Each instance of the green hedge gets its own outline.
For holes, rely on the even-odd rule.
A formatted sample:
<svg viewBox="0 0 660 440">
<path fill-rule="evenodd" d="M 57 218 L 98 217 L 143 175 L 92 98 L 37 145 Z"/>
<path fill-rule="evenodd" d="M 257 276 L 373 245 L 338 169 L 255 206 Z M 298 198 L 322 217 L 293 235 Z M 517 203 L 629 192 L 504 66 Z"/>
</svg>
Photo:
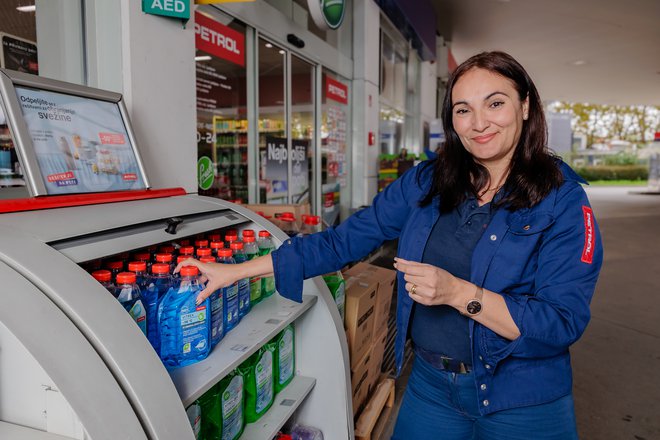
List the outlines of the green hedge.
<svg viewBox="0 0 660 440">
<path fill-rule="evenodd" d="M 587 181 L 604 180 L 648 180 L 648 167 L 636 165 L 603 165 L 601 166 L 594 166 L 580 167 L 575 169 L 576 172 Z"/>
</svg>

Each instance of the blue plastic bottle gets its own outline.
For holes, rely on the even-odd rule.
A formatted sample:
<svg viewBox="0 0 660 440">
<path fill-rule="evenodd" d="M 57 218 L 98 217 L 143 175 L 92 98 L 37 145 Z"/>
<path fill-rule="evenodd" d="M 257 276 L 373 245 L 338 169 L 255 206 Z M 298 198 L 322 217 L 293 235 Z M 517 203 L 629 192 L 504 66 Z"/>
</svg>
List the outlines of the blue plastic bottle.
<svg viewBox="0 0 660 440">
<path fill-rule="evenodd" d="M 134 261 L 129 263 L 128 264 L 128 270 L 136 274 L 136 283 L 140 289 L 141 295 L 144 295 L 144 291 L 147 285 L 147 266 L 146 262 L 140 261 Z"/>
<path fill-rule="evenodd" d="M 160 357 L 167 369 L 190 365 L 206 358 L 210 351 L 210 303 L 208 298 L 199 305 L 196 305 L 196 299 L 201 289 L 198 279 L 198 269 L 192 265 L 181 268 L 179 282 L 171 287 L 159 305 L 159 332 L 161 344 Z"/>
<path fill-rule="evenodd" d="M 172 285 L 172 279 L 169 272 L 170 266 L 167 264 L 157 263 L 152 265 L 151 270 L 151 275 L 147 277 L 146 288 L 142 290 L 142 294 L 147 313 L 147 338 L 156 352 L 159 353 L 160 349 L 160 339 L 158 321 L 158 308 L 160 302 Z"/>
<path fill-rule="evenodd" d="M 92 276 L 111 293 L 114 295 L 116 294 L 115 290 L 115 286 L 112 282 L 112 273 L 108 270 L 97 270 L 92 272 Z"/>
<path fill-rule="evenodd" d="M 235 283 L 222 289 L 223 290 L 224 304 L 224 328 L 226 333 L 233 329 L 237 325 L 240 320 L 238 306 L 238 283 Z M 224 264 L 235 264 L 235 261 L 232 257 L 232 249 L 223 248 L 218 250 L 218 262 Z"/>
<path fill-rule="evenodd" d="M 116 277 L 116 288 L 115 290 L 117 299 L 129 313 L 140 329 L 146 337 L 147 331 L 147 319 L 146 310 L 143 303 L 139 288 L 136 283 L 136 275 L 132 272 L 119 272 Z"/>
<path fill-rule="evenodd" d="M 246 315 L 251 310 L 250 291 L 250 287 L 249 278 L 245 278 L 238 281 L 238 286 L 239 318 L 241 318 Z M 233 253 L 233 257 L 236 263 L 239 264 L 249 260 L 244 250 L 244 243 L 237 241 L 231 243 L 230 247 Z"/>
<path fill-rule="evenodd" d="M 225 333 L 224 324 L 224 304 L 223 289 L 218 289 L 209 296 L 211 307 L 211 348 L 215 347 L 222 339 Z M 210 256 L 200 258 L 201 263 L 212 263 L 217 262 L 216 258 Z"/>
</svg>

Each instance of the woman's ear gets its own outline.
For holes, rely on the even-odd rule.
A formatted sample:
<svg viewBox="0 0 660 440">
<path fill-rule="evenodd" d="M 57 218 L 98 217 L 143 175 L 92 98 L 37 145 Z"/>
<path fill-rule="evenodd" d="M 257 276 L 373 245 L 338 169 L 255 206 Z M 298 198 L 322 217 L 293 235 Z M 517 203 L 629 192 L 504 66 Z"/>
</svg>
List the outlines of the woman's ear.
<svg viewBox="0 0 660 440">
<path fill-rule="evenodd" d="M 529 95 L 527 95 L 527 96 L 523 102 L 522 101 L 523 120 L 527 120 L 528 119 L 529 103 Z"/>
</svg>

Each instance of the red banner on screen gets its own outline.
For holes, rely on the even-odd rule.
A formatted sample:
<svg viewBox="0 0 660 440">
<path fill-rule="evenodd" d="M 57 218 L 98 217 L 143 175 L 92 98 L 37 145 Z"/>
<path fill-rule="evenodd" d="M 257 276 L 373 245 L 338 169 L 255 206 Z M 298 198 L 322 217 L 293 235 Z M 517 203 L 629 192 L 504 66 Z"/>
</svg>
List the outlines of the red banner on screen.
<svg viewBox="0 0 660 440">
<path fill-rule="evenodd" d="M 326 97 L 333 100 L 344 104 L 348 104 L 348 86 L 344 84 L 329 77 L 326 77 Z"/>
<path fill-rule="evenodd" d="M 194 24 L 196 48 L 209 54 L 245 67 L 244 42 L 244 35 L 207 17 L 196 11 Z"/>
<path fill-rule="evenodd" d="M 122 145 L 126 143 L 124 135 L 120 133 L 99 133 L 99 137 L 102 144 L 117 145 Z"/>
</svg>

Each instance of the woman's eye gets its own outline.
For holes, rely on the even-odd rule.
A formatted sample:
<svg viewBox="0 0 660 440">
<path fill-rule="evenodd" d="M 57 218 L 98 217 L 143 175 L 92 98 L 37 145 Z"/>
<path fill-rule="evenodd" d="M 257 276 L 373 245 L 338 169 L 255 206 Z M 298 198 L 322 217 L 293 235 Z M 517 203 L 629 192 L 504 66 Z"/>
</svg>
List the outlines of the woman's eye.
<svg viewBox="0 0 660 440">
<path fill-rule="evenodd" d="M 455 113 L 458 115 L 462 115 L 468 113 L 468 110 L 464 108 L 460 108 L 455 111 Z"/>
<path fill-rule="evenodd" d="M 492 105 L 489 105 L 493 108 L 498 108 L 505 104 L 504 103 L 503 101 L 496 101 L 490 104 Z"/>
</svg>

